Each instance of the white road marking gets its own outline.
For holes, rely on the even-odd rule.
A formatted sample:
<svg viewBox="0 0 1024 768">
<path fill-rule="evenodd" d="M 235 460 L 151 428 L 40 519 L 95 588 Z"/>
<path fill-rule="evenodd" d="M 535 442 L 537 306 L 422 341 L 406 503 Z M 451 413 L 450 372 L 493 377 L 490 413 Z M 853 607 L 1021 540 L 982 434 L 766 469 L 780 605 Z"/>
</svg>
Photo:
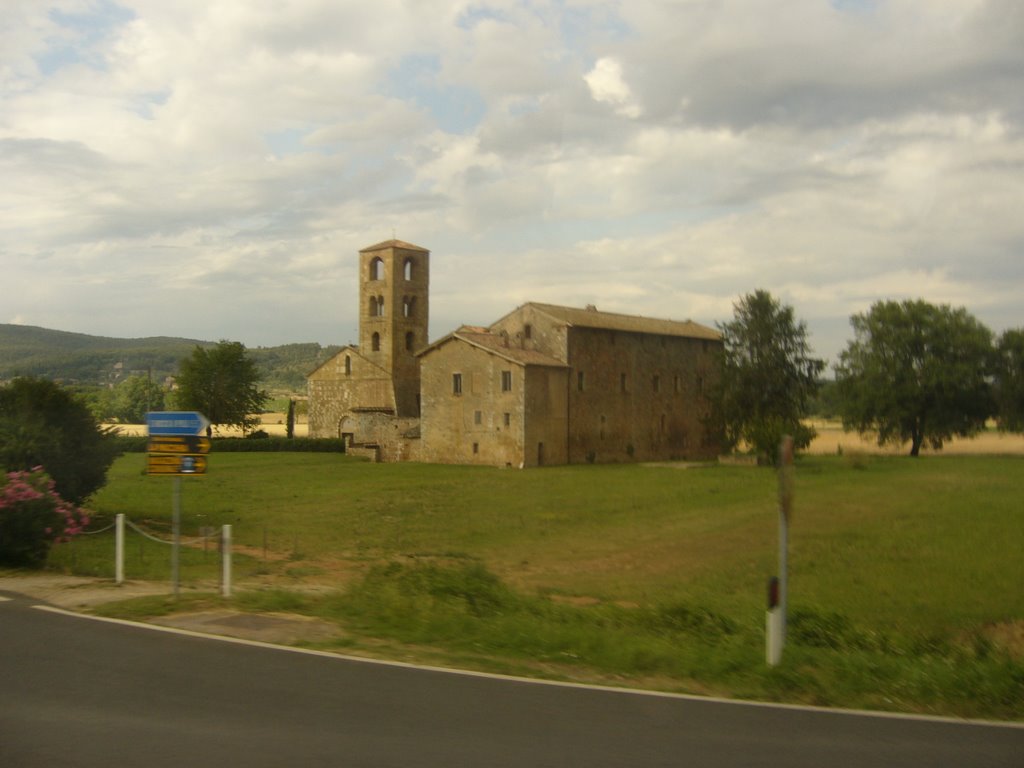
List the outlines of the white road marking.
<svg viewBox="0 0 1024 768">
<path fill-rule="evenodd" d="M 713 703 L 733 706 L 754 707 L 811 712 L 834 715 L 894 719 L 964 725 L 1024 729 L 1024 722 L 982 720 L 918 714 L 835 708 L 806 705 L 729 699 L 724 698 L 560 681 L 554 681 L 470 670 L 465 670 L 355 656 L 313 649 L 300 648 L 228 636 L 205 633 L 192 630 L 145 623 L 122 619 L 83 614 L 53 606 L 38 604 L 31 607 L 38 610 L 78 618 L 191 637 L 213 640 L 240 645 L 382 666 L 426 671 L 520 683 L 606 692 L 620 694 Z"/>
</svg>

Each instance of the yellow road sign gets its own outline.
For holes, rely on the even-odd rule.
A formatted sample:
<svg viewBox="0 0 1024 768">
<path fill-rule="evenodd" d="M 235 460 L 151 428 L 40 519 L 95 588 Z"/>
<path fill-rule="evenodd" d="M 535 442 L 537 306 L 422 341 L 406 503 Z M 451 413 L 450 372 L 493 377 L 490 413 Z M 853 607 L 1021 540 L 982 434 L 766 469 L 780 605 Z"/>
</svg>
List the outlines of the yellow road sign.
<svg viewBox="0 0 1024 768">
<path fill-rule="evenodd" d="M 208 454 L 212 445 L 210 439 L 204 436 L 192 435 L 184 436 L 158 435 L 150 437 L 148 444 L 148 452 L 152 454 Z"/>
<path fill-rule="evenodd" d="M 192 454 L 158 454 L 152 453 L 148 455 L 147 468 L 147 473 L 153 475 L 191 475 L 206 474 L 207 460 L 205 456 Z"/>
</svg>

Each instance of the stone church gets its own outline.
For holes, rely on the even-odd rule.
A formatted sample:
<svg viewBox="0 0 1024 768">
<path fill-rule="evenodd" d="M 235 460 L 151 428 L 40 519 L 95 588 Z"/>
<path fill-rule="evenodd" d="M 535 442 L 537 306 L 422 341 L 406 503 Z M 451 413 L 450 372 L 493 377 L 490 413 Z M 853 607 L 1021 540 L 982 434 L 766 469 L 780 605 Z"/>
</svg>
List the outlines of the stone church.
<svg viewBox="0 0 1024 768">
<path fill-rule="evenodd" d="M 486 327 L 464 326 L 429 344 L 429 250 L 394 239 L 362 249 L 359 254 L 359 344 L 347 346 L 308 375 L 310 436 L 344 438 L 350 452 L 366 454 L 379 461 L 414 461 L 520 467 L 579 463 L 704 459 L 716 457 L 719 447 L 703 426 L 709 407 L 708 393 L 717 379 L 722 343 L 716 330 L 690 321 L 681 322 L 538 303 L 526 303 Z"/>
</svg>

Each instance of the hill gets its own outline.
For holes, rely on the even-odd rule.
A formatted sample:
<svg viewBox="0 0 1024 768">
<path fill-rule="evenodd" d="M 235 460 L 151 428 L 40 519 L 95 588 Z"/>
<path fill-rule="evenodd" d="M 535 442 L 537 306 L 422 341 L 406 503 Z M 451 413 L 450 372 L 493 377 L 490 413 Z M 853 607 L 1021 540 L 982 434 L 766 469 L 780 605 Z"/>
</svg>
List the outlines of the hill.
<svg viewBox="0 0 1024 768">
<path fill-rule="evenodd" d="M 216 342 L 172 337 L 118 338 L 95 336 L 22 325 L 0 324 L 0 381 L 20 376 L 36 376 L 79 385 L 103 385 L 117 382 L 132 375 L 147 375 L 158 381 L 176 375 L 179 361 L 189 355 L 196 346 L 214 346 Z M 262 386 L 267 389 L 300 392 L 305 390 L 305 375 L 340 348 L 312 343 L 296 343 L 272 347 L 254 347 L 248 351 L 262 373 Z"/>
</svg>

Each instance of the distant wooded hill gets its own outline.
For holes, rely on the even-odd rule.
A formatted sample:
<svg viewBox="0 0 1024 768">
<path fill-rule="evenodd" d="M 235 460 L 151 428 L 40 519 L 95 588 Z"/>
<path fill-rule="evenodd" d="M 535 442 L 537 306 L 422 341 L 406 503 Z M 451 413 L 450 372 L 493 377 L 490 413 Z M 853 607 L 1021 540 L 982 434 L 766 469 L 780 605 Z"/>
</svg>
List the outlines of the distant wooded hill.
<svg viewBox="0 0 1024 768">
<path fill-rule="evenodd" d="M 116 383 L 132 375 L 149 376 L 156 382 L 177 374 L 179 361 L 191 354 L 195 346 L 212 347 L 216 342 L 170 337 L 152 337 L 131 339 L 102 337 L 22 325 L 0 324 L 0 381 L 22 376 L 36 376 L 79 385 L 103 385 Z M 340 346 L 322 346 L 317 343 L 297 343 L 271 347 L 248 348 L 248 352 L 262 374 L 261 386 L 268 390 L 300 393 L 306 390 L 305 375 L 339 350 Z"/>
</svg>

